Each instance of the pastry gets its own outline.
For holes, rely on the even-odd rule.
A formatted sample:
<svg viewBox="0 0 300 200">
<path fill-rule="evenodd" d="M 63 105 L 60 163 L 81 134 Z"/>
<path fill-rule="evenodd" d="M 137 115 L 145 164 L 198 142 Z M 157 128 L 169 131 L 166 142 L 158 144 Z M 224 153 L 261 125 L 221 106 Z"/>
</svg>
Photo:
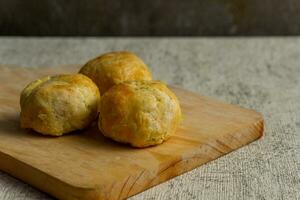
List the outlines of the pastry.
<svg viewBox="0 0 300 200">
<path fill-rule="evenodd" d="M 99 90 L 93 81 L 87 77 L 81 74 L 75 74 L 73 75 L 68 75 L 48 76 L 32 82 L 22 91 L 20 99 L 21 112 L 20 117 L 22 128 L 29 128 L 45 135 L 60 136 L 75 130 L 82 129 L 86 127 L 97 117 L 100 98 Z"/>
<path fill-rule="evenodd" d="M 93 80 L 99 89 L 102 96 L 111 86 L 115 85 L 124 81 L 135 80 L 151 80 L 151 74 L 148 68 L 142 60 L 134 54 L 130 52 L 124 51 L 114 52 L 104 54 L 96 58 L 89 61 L 81 68 L 79 72 L 87 76 Z"/>
<path fill-rule="evenodd" d="M 175 131 L 181 120 L 181 111 L 179 103 L 174 93 L 170 91 L 166 85 L 158 81 L 127 81 L 114 86 L 105 93 L 101 98 L 99 109 L 100 113 L 98 121 L 98 126 L 103 135 L 121 143 L 128 143 L 135 147 L 145 147 L 160 144 L 171 136 Z"/>
</svg>

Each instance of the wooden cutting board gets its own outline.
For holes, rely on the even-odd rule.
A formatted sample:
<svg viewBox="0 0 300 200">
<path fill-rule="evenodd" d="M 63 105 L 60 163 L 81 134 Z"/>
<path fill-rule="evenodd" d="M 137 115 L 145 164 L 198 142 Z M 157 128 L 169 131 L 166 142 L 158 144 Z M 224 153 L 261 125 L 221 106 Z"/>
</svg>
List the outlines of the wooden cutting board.
<svg viewBox="0 0 300 200">
<path fill-rule="evenodd" d="M 219 157 L 247 144 L 263 136 L 264 124 L 262 115 L 252 110 L 216 101 L 179 88 L 171 87 L 178 97 L 183 111 L 184 119 L 181 126 L 173 137 L 161 145 L 144 149 L 137 149 L 116 143 L 103 137 L 94 124 L 88 130 L 74 133 L 58 138 L 42 136 L 33 132 L 20 129 L 19 124 L 19 93 L 25 85 L 36 78 L 46 75 L 77 72 L 79 66 L 67 66 L 51 68 L 28 69 L 24 68 L 0 66 L 0 169 L 60 199 L 71 200 L 79 199 L 88 200 L 105 199 L 109 200 L 122 199 L 131 196 Z"/>
</svg>

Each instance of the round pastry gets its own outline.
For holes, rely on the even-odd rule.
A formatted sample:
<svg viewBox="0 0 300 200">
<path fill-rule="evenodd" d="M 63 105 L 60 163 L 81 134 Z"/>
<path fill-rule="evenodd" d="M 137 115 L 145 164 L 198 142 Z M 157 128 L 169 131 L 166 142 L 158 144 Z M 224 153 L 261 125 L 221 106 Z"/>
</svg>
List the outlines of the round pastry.
<svg viewBox="0 0 300 200">
<path fill-rule="evenodd" d="M 128 143 L 135 147 L 145 147 L 160 144 L 171 136 L 175 131 L 181 120 L 181 111 L 179 103 L 174 93 L 169 90 L 166 85 L 158 81 L 128 81 L 114 86 L 101 97 L 100 106 L 99 105 L 100 112 L 98 126 L 101 131 L 105 136 L 122 143 Z"/>
<path fill-rule="evenodd" d="M 120 52 L 113 52 L 105 54 L 93 59 L 88 62 L 81 68 L 79 72 L 89 77 L 95 82 L 99 89 L 101 94 L 103 94 L 112 86 L 125 81 L 136 80 L 151 80 L 151 74 L 148 68 L 142 60 L 134 54 L 130 52 L 122 51 Z"/>
<path fill-rule="evenodd" d="M 74 75 L 61 75 L 49 77 L 49 76 L 36 80 L 31 83 L 22 91 L 20 99 L 21 110 L 20 119 L 22 128 L 30 128 L 42 134 L 47 135 L 59 136 L 72 131 L 85 128 L 97 117 L 100 98 L 99 90 L 93 81 L 87 77 L 81 74 L 76 74 Z"/>
</svg>

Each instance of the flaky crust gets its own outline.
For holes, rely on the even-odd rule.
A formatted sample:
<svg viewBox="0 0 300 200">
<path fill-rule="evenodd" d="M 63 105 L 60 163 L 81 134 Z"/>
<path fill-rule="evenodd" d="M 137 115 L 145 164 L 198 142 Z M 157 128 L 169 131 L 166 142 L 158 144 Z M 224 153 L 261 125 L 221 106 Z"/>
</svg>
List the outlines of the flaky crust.
<svg viewBox="0 0 300 200">
<path fill-rule="evenodd" d="M 111 138 L 116 141 L 129 144 L 135 147 L 145 147 L 160 144 L 171 136 L 175 131 L 181 120 L 181 112 L 179 103 L 175 95 L 169 90 L 165 84 L 157 81 L 129 81 L 114 86 L 103 95 L 100 102 L 100 116 L 98 122 L 98 127 L 105 136 Z"/>
<path fill-rule="evenodd" d="M 87 76 L 93 80 L 99 88 L 102 95 L 112 86 L 125 81 L 136 80 L 151 80 L 151 74 L 148 68 L 142 60 L 134 54 L 130 52 L 124 51 L 114 52 L 104 54 L 96 58 L 89 61 L 81 68 L 79 72 Z"/>
<path fill-rule="evenodd" d="M 20 99 L 21 110 L 20 119 L 22 128 L 30 128 L 42 134 L 47 135 L 59 136 L 78 129 L 82 129 L 89 125 L 91 121 L 97 117 L 100 98 L 99 90 L 93 81 L 87 77 L 81 74 L 75 74 L 73 75 L 69 75 L 47 76 L 32 82 L 22 91 Z"/>
</svg>

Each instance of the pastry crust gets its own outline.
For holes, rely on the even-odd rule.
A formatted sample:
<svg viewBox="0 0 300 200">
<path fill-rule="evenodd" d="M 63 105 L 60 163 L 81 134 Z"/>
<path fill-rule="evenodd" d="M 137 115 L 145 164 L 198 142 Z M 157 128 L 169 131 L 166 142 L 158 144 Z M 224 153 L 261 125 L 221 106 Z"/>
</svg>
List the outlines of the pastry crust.
<svg viewBox="0 0 300 200">
<path fill-rule="evenodd" d="M 101 94 L 103 94 L 112 86 L 125 81 L 136 80 L 152 80 L 151 73 L 148 68 L 145 64 L 139 57 L 134 54 L 130 52 L 124 51 L 114 52 L 104 54 L 96 58 L 89 61 L 81 68 L 79 72 L 89 77 L 95 82 L 99 89 Z"/>
<path fill-rule="evenodd" d="M 175 131 L 181 120 L 181 111 L 179 103 L 174 93 L 169 90 L 166 85 L 158 81 L 129 81 L 116 85 L 109 90 L 101 97 L 100 106 L 100 113 L 98 123 L 98 127 L 104 135 L 116 141 L 129 144 L 135 147 L 145 147 L 160 144 L 171 136 Z"/>
<path fill-rule="evenodd" d="M 47 76 L 32 82 L 22 91 L 20 99 L 21 110 L 20 119 L 22 128 L 30 128 L 42 134 L 47 135 L 59 136 L 72 131 L 85 128 L 97 117 L 100 98 L 99 90 L 92 80 L 81 74 L 76 74 L 70 75 Z"/>
</svg>

